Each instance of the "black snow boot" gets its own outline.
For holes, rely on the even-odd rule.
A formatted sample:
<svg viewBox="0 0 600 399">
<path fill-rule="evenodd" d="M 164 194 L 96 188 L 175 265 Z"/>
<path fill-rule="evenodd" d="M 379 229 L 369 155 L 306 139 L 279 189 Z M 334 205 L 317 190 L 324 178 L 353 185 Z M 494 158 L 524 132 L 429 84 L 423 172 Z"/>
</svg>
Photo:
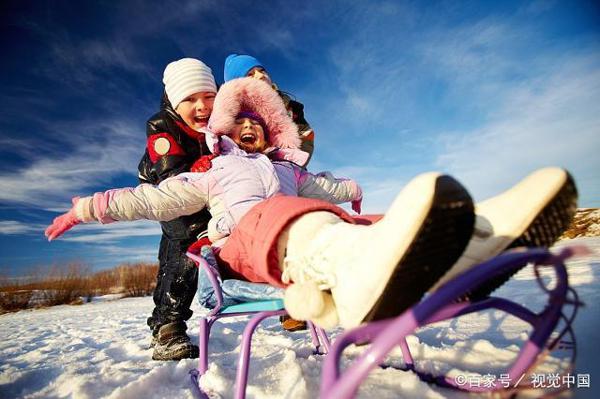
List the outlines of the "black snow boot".
<svg viewBox="0 0 600 399">
<path fill-rule="evenodd" d="M 192 344 L 190 338 L 186 335 L 187 325 L 183 322 L 174 322 L 161 326 L 156 337 L 156 341 L 152 358 L 154 360 L 178 360 L 192 358 L 198 358 L 199 354 L 199 350 L 198 346 Z"/>
</svg>

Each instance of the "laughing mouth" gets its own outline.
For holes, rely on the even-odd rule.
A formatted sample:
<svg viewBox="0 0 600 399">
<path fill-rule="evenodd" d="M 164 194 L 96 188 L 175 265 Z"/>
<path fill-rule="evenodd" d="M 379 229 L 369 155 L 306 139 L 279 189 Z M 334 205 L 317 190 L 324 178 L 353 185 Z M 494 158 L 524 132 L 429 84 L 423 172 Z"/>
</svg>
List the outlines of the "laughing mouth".
<svg viewBox="0 0 600 399">
<path fill-rule="evenodd" d="M 193 119 L 195 123 L 207 123 L 209 118 L 208 116 L 195 116 Z"/>
<path fill-rule="evenodd" d="M 254 134 L 250 133 L 245 133 L 240 136 L 240 141 L 243 143 L 247 144 L 251 144 L 255 142 L 256 138 L 256 137 Z"/>
</svg>

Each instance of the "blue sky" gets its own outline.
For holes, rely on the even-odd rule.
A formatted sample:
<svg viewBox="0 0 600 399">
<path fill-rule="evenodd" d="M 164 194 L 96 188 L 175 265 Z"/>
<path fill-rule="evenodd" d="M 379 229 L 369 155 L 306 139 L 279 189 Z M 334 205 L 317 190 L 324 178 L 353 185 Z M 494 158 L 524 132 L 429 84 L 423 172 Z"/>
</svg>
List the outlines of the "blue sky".
<svg viewBox="0 0 600 399">
<path fill-rule="evenodd" d="M 251 2 L 215 1 L 158 1 L 82 2 L 41 0 L 33 2 L 3 1 L 0 6 L 2 62 L 0 66 L 0 274 L 26 274 L 35 269 L 68 262 L 82 262 L 101 269 L 125 262 L 152 261 L 156 258 L 160 230 L 157 223 L 147 222 L 79 226 L 58 241 L 46 243 L 42 230 L 58 213 L 66 210 L 72 196 L 137 184 L 137 165 L 145 146 L 145 120 L 158 109 L 162 88 L 162 71 L 168 62 L 184 57 L 197 57 L 212 67 L 218 82 L 222 82 L 223 61 L 230 52 L 253 54 L 264 63 L 277 84 L 305 104 L 306 117 L 316 131 L 316 151 L 310 166 L 311 171 L 329 170 L 358 180 L 365 190 L 364 211 L 383 212 L 404 184 L 421 171 L 440 170 L 458 177 L 479 201 L 500 192 L 537 168 L 553 164 L 569 168 L 579 185 L 581 207 L 600 207 L 600 7 L 592 1 L 566 1 L 502 2 L 307 1 L 294 5 L 288 1 Z"/>
</svg>

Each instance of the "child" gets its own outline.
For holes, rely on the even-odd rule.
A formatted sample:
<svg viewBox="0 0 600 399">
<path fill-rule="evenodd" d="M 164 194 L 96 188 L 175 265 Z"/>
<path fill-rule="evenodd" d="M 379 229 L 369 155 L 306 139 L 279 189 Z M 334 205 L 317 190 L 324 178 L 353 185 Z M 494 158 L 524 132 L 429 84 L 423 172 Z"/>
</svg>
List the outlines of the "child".
<svg viewBox="0 0 600 399">
<path fill-rule="evenodd" d="M 303 104 L 291 98 L 289 94 L 278 89 L 276 85 L 272 82 L 271 78 L 261 62 L 252 56 L 246 55 L 230 54 L 226 59 L 224 69 L 224 81 L 226 82 L 232 79 L 243 77 L 252 77 L 264 81 L 272 86 L 276 90 L 283 100 L 289 114 L 298 127 L 298 131 L 301 138 L 301 150 L 309 154 L 308 159 L 300 165 L 306 167 L 312 156 L 314 149 L 314 131 L 304 117 L 304 108 Z M 306 323 L 292 319 L 288 316 L 280 316 L 283 328 L 289 331 L 294 331 L 301 330 L 306 328 Z"/>
<path fill-rule="evenodd" d="M 304 105 L 291 97 L 290 94 L 279 90 L 262 64 L 258 59 L 249 55 L 231 54 L 225 59 L 224 72 L 224 81 L 226 82 L 236 78 L 247 77 L 252 77 L 264 81 L 273 87 L 281 97 L 289 114 L 294 122 L 298 127 L 298 133 L 301 139 L 301 144 L 300 149 L 310 155 L 304 164 L 300 165 L 306 167 L 312 156 L 314 149 L 314 131 L 304 117 Z"/>
<path fill-rule="evenodd" d="M 217 88 L 210 68 L 200 61 L 192 58 L 184 58 L 171 63 L 165 68 L 163 82 L 165 87 L 160 110 L 147 121 L 147 144 L 145 153 L 138 166 L 140 183 L 158 184 L 168 178 L 191 170 L 198 159 L 211 153 L 206 146 L 203 133 L 197 131 L 206 126 L 211 113 Z M 205 210 L 193 214 L 180 217 L 173 220 L 161 222 L 162 234 L 158 256 L 159 260 L 159 269 L 154 297 L 155 308 L 148 320 L 148 324 L 152 331 L 153 360 L 178 360 L 184 358 L 194 358 L 198 356 L 198 347 L 191 343 L 186 333 L 186 321 L 193 315 L 190 306 L 195 294 L 198 275 L 198 271 L 194 264 L 185 256 L 187 249 L 206 228 L 211 215 Z"/>
<path fill-rule="evenodd" d="M 253 79 L 240 79 L 225 84 L 218 93 L 209 126 L 216 135 L 226 132 L 231 135 L 210 146 L 221 151 L 222 155 L 214 159 L 212 168 L 207 173 L 187 173 L 165 180 L 156 187 L 144 184 L 134 189 L 117 189 L 74 200 L 73 209 L 57 218 L 45 233 L 51 241 L 80 222 L 146 219 L 167 220 L 193 213 L 208 205 L 213 216 L 209 224 L 209 235 L 221 248 L 218 257 L 225 271 L 232 277 L 284 287 L 294 283 L 286 290 L 285 303 L 292 316 L 312 320 L 325 327 L 340 325 L 349 328 L 366 321 L 394 316 L 417 301 L 439 279 L 461 254 L 471 235 L 473 223 L 473 204 L 466 190 L 452 178 L 434 173 L 422 175 L 408 185 L 382 219 L 371 226 L 355 225 L 356 221 L 341 209 L 316 197 L 338 202 L 361 199 L 362 194 L 354 181 L 332 179 L 330 175 L 313 175 L 281 158 L 294 158 L 299 142 L 296 129 L 277 94 L 266 83 Z M 275 160 L 260 153 L 242 151 L 240 145 L 250 151 L 262 150 L 266 143 L 280 147 L 266 150 Z"/>
</svg>

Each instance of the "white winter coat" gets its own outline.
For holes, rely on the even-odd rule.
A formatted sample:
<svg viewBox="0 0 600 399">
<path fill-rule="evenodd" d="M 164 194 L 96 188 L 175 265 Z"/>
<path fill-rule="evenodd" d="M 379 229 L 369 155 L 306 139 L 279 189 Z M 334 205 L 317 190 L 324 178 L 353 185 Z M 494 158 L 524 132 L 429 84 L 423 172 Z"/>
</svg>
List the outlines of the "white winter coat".
<svg viewBox="0 0 600 399">
<path fill-rule="evenodd" d="M 336 204 L 362 199 L 362 191 L 357 183 L 349 179 L 337 179 L 327 172 L 314 175 L 304 170 L 292 162 L 284 161 L 274 161 L 262 154 L 249 154 L 238 148 L 229 137 L 222 137 L 222 142 L 226 148 L 221 156 L 212 159 L 212 168 L 204 173 L 184 173 L 165 180 L 157 186 L 143 184 L 133 188 L 114 189 L 88 197 L 80 199 L 75 208 L 77 217 L 86 222 L 97 220 L 104 223 L 120 220 L 131 220 L 144 219 L 166 221 L 185 215 L 194 214 L 206 206 L 213 217 L 208 226 L 208 238 L 217 246 L 221 244 L 251 207 L 263 200 L 279 194 L 321 199 Z"/>
</svg>

